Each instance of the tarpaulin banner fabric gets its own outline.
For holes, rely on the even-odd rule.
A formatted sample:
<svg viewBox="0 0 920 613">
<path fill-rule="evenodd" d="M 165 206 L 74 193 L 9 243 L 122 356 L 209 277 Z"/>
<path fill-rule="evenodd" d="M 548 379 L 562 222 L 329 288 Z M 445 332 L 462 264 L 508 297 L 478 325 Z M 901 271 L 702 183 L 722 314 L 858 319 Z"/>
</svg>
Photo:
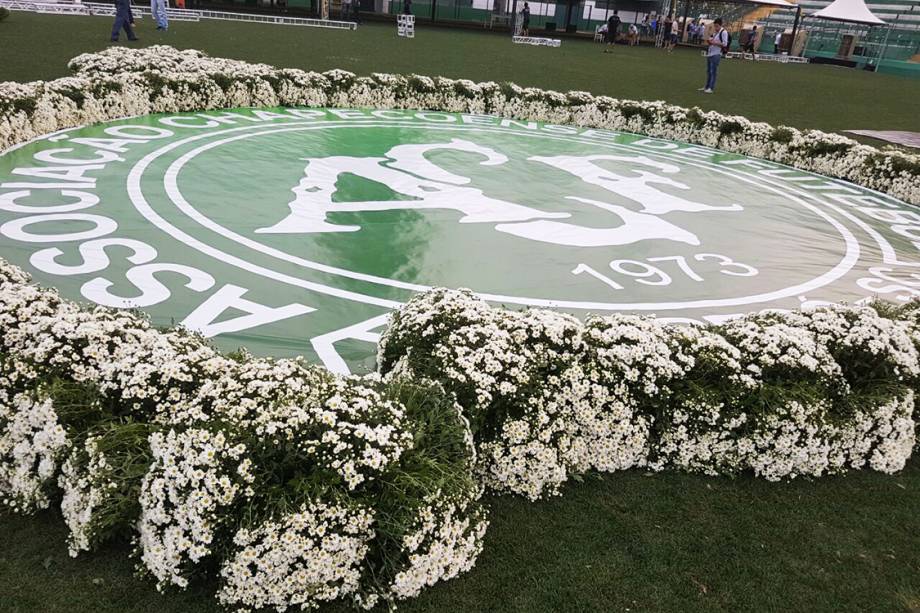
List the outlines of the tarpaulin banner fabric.
<svg viewBox="0 0 920 613">
<path fill-rule="evenodd" d="M 338 371 L 365 372 L 373 367 L 374 345 L 390 311 L 430 287 L 466 287 L 490 301 L 513 308 L 548 307 L 575 313 L 635 312 L 691 323 L 720 322 L 734 315 L 771 308 L 794 309 L 825 302 L 855 301 L 874 296 L 903 302 L 920 293 L 920 214 L 907 204 L 868 189 L 773 163 L 697 146 L 631 134 L 474 115 L 426 111 L 274 108 L 145 116 L 65 131 L 8 150 L 0 159 L 0 256 L 28 270 L 39 283 L 59 288 L 64 295 L 91 303 L 144 310 L 158 325 L 182 324 L 213 338 L 219 347 L 277 356 L 304 355 Z"/>
</svg>

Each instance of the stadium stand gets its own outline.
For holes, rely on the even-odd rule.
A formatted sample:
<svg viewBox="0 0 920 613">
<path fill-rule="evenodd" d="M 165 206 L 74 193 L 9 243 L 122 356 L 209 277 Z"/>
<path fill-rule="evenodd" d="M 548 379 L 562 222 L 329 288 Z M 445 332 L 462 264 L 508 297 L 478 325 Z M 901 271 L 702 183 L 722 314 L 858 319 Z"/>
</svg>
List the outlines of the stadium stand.
<svg viewBox="0 0 920 613">
<path fill-rule="evenodd" d="M 866 4 L 873 14 L 886 22 L 887 26 L 868 27 L 844 23 L 831 22 L 813 18 L 809 16 L 830 4 L 832 0 L 800 0 L 803 18 L 800 28 L 808 32 L 808 40 L 804 55 L 814 58 L 834 58 L 847 59 L 860 68 L 868 64 L 877 66 L 881 71 L 920 75 L 920 0 L 866 0 Z M 772 46 L 772 37 L 778 31 L 791 32 L 795 15 L 790 11 L 761 9 L 748 13 L 742 20 L 744 27 L 756 24 L 769 34 L 761 43 L 762 47 Z M 849 46 L 844 46 L 844 38 L 850 36 L 854 37 Z"/>
</svg>

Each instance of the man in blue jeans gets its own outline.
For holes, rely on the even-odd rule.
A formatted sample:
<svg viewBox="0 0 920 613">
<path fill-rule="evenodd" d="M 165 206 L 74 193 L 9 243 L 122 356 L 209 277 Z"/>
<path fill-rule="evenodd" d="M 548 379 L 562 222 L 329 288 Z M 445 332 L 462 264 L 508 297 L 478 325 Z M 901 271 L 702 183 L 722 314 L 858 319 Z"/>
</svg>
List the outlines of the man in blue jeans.
<svg viewBox="0 0 920 613">
<path fill-rule="evenodd" d="M 713 93 L 716 81 L 718 67 L 722 57 L 723 50 L 727 51 L 728 47 L 728 33 L 722 26 L 722 22 L 721 18 L 717 18 L 714 22 L 714 30 L 708 41 L 707 58 L 707 77 L 706 86 L 697 90 L 709 94 Z"/>
<path fill-rule="evenodd" d="M 167 3 L 166 0 L 151 0 L 151 11 L 153 19 L 157 22 L 157 30 L 167 31 L 168 27 L 168 19 L 166 11 L 167 7 Z"/>
<path fill-rule="evenodd" d="M 115 6 L 116 10 L 115 15 L 115 19 L 111 35 L 111 40 L 118 43 L 120 31 L 123 27 L 127 35 L 129 41 L 134 41 L 138 40 L 132 28 L 134 21 L 133 15 L 131 9 L 130 0 L 115 0 Z"/>
</svg>

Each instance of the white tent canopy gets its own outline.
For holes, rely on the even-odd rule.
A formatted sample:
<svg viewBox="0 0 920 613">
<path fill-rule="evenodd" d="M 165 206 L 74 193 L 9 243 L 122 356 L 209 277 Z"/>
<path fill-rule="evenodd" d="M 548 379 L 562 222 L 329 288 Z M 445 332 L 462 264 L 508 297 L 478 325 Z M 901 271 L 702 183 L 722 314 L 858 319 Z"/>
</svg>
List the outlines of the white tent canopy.
<svg viewBox="0 0 920 613">
<path fill-rule="evenodd" d="M 824 19 L 844 22 L 848 22 L 872 25 L 885 25 L 885 22 L 874 15 L 868 8 L 863 0 L 835 0 L 830 5 L 812 14 L 811 16 Z"/>
</svg>

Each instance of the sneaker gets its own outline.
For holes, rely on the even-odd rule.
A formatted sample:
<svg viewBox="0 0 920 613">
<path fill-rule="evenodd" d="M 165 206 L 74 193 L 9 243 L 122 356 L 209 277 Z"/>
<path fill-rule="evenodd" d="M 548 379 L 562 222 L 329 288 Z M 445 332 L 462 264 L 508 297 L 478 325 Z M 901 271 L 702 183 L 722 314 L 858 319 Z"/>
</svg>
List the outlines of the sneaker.
<svg viewBox="0 0 920 613">
<path fill-rule="evenodd" d="M 137 37 L 128 39 L 130 41 L 135 42 L 133 41 L 137 41 L 140 39 Z"/>
<path fill-rule="evenodd" d="M 710 94 L 714 93 L 712 89 L 705 89 L 704 88 L 703 93 Z"/>
</svg>

